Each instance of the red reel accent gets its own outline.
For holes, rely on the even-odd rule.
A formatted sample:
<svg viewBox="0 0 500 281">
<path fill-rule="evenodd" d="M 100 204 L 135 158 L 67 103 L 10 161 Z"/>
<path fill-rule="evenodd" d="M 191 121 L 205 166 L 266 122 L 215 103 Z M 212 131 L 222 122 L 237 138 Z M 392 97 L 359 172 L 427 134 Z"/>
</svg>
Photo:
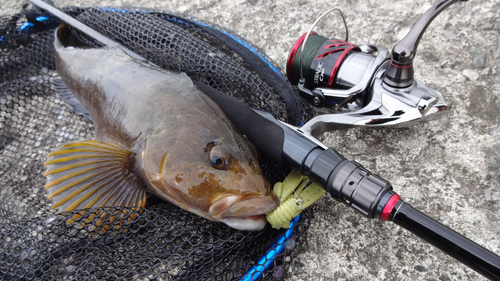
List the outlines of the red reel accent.
<svg viewBox="0 0 500 281">
<path fill-rule="evenodd" d="M 304 33 L 302 36 L 301 35 L 297 41 L 296 41 L 291 50 L 288 57 L 286 69 L 288 79 L 291 81 L 292 79 L 291 80 L 292 65 L 298 50 L 299 50 L 300 46 L 303 42 L 307 34 L 308 33 Z M 317 35 L 317 33 L 313 31 L 313 32 L 310 33 L 310 35 Z"/>
<path fill-rule="evenodd" d="M 333 85 L 334 79 L 340 66 L 344 59 L 351 50 L 358 48 L 359 47 L 346 41 L 338 40 L 330 40 L 329 42 L 333 44 L 326 45 L 321 49 L 330 51 L 318 55 L 317 58 L 319 60 L 334 53 L 339 52 L 343 52 L 339 56 L 334 65 L 331 72 L 328 84 L 328 87 L 331 87 Z M 328 50 L 332 48 L 333 50 Z"/>
</svg>

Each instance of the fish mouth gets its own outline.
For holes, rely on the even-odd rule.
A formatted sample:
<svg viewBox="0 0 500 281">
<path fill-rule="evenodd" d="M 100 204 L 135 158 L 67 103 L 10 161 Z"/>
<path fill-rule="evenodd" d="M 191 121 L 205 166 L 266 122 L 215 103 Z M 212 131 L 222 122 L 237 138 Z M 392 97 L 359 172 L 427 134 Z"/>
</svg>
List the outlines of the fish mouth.
<svg viewBox="0 0 500 281">
<path fill-rule="evenodd" d="M 236 229 L 245 230 L 260 230 L 265 226 L 266 222 L 265 214 L 269 213 L 278 207 L 279 203 L 279 198 L 272 192 L 262 195 L 244 199 L 239 196 L 231 195 L 225 197 L 217 201 L 210 207 L 209 211 L 213 218 L 219 221 L 226 223 L 227 225 Z"/>
<path fill-rule="evenodd" d="M 242 217 L 237 217 L 222 219 L 220 221 L 233 228 L 238 230 L 253 231 L 258 231 L 263 229 L 267 223 L 266 215 L 261 215 Z"/>
</svg>

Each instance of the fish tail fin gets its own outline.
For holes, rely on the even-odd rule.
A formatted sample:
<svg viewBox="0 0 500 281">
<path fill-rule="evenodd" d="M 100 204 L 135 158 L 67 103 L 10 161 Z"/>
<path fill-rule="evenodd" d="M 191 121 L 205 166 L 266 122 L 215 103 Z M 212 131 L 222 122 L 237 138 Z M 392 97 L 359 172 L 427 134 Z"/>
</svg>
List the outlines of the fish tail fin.
<svg viewBox="0 0 500 281">
<path fill-rule="evenodd" d="M 57 75 L 50 80 L 52 88 L 56 91 L 57 96 L 62 100 L 69 109 L 78 115 L 84 116 L 87 120 L 93 121 L 90 117 L 89 113 L 82 103 L 77 99 L 66 85 L 59 75 Z"/>
</svg>

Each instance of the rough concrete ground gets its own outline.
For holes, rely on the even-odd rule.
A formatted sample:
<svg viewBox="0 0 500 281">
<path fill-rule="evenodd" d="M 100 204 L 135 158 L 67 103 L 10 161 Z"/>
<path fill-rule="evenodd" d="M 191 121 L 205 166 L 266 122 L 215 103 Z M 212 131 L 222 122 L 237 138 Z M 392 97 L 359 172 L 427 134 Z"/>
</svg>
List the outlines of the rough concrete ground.
<svg viewBox="0 0 500 281">
<path fill-rule="evenodd" d="M 392 183 L 396 191 L 411 205 L 500 255 L 500 223 L 498 218 L 500 203 L 500 67 L 500 37 L 500 0 L 483 0 L 456 3 L 434 20 L 421 40 L 415 62 L 415 76 L 431 87 L 440 91 L 453 108 L 450 113 L 441 119 L 404 128 L 377 128 L 334 131 L 323 135 L 324 143 L 336 149 L 351 160 L 355 160 Z M 308 243 L 301 248 L 298 257 L 290 268 L 287 280 L 482 280 L 477 273 L 396 225 L 363 218 L 354 211 L 325 196 L 314 207 L 315 218 L 310 228 Z M 284 68 L 289 50 L 298 37 L 305 32 L 321 13 L 331 7 L 338 7 L 345 13 L 349 29 L 350 41 L 357 44 L 368 43 L 389 48 L 402 39 L 419 17 L 437 1 L 344 0 L 320 1 L 316 0 L 280 1 L 249 0 L 139 1 L 62 1 L 54 0 L 56 5 L 90 6 L 94 5 L 139 6 L 189 14 L 231 29 L 257 46 Z M 343 38 L 343 27 L 338 17 L 332 16 L 319 32 L 325 36 Z M 2 15 L 19 10 L 22 0 L 3 2 Z"/>
</svg>

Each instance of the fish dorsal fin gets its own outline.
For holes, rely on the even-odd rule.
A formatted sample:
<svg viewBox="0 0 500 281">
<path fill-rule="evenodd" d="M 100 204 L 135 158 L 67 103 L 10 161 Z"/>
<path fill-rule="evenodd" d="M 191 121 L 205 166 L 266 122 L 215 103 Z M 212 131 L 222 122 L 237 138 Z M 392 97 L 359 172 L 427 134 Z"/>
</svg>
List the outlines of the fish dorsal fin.
<svg viewBox="0 0 500 281">
<path fill-rule="evenodd" d="M 48 170 L 43 174 L 48 178 L 45 187 L 48 192 L 48 198 L 53 200 L 54 204 L 52 208 L 62 212 L 104 206 L 144 207 L 146 202 L 146 190 L 142 181 L 131 172 L 135 158 L 133 153 L 113 143 L 87 140 L 68 144 L 49 154 L 48 159 L 44 164 Z"/>
<path fill-rule="evenodd" d="M 87 110 L 80 101 L 76 98 L 63 81 L 59 76 L 57 76 L 53 78 L 52 77 L 51 82 L 52 86 L 61 100 L 70 108 L 70 110 L 79 115 L 83 116 L 89 120 L 92 121 L 89 114 Z"/>
</svg>

